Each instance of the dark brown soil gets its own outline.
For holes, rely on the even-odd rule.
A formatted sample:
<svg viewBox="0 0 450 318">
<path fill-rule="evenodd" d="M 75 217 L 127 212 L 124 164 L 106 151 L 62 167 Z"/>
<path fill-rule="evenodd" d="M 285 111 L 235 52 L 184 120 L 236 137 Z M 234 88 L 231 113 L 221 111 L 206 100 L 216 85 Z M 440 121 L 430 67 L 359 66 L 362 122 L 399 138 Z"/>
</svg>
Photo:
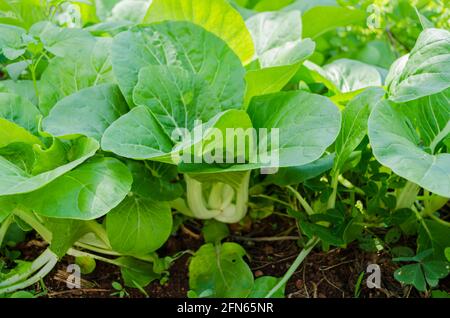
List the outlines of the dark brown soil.
<svg viewBox="0 0 450 318">
<path fill-rule="evenodd" d="M 373 253 L 366 253 L 360 250 L 355 243 L 344 249 L 337 248 L 324 252 L 317 248 L 307 258 L 288 283 L 286 289 L 286 296 L 290 298 L 329 298 L 354 297 L 358 278 L 366 269 L 368 264 L 379 264 L 382 273 L 380 289 L 369 289 L 363 279 L 359 297 L 364 298 L 405 297 L 429 297 L 425 294 L 417 292 L 414 288 L 401 286 L 392 276 L 398 265 L 392 262 L 387 252 Z M 272 216 L 270 218 L 244 226 L 231 226 L 233 236 L 229 239 L 243 245 L 249 256 L 249 263 L 256 277 L 267 275 L 281 277 L 293 262 L 299 252 L 295 237 L 298 233 L 294 223 L 288 218 Z M 47 289 L 46 297 L 54 298 L 79 297 L 118 297 L 110 284 L 114 281 L 122 283 L 120 271 L 117 267 L 98 261 L 96 269 L 92 274 L 82 276 L 82 289 L 68 289 L 65 282 L 66 266 L 74 261 L 72 257 L 65 257 L 51 273 L 43 280 Z M 170 269 L 170 277 L 164 285 L 154 282 L 145 288 L 146 293 L 151 297 L 163 298 L 168 297 L 185 297 L 188 290 L 188 274 L 189 254 L 185 255 L 174 262 Z M 160 251 L 160 255 L 172 255 L 179 251 L 190 250 L 195 251 L 204 243 L 198 232 L 199 225 L 189 223 L 177 236 L 171 237 L 165 247 Z M 33 259 L 43 248 L 36 240 L 18 246 L 26 259 Z M 125 288 L 131 298 L 147 297 L 137 289 Z M 450 278 L 441 282 L 441 289 L 450 291 Z M 273 237 L 282 237 L 283 240 L 273 241 Z M 36 290 L 40 290 L 40 286 L 36 285 Z"/>
</svg>

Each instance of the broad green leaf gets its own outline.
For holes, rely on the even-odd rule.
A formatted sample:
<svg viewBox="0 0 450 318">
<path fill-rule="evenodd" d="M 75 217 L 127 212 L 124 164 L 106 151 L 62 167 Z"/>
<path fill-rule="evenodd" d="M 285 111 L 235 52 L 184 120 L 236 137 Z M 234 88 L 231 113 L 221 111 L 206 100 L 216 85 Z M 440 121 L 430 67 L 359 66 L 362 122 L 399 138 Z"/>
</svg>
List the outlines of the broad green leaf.
<svg viewBox="0 0 450 318">
<path fill-rule="evenodd" d="M 395 105 L 387 101 L 379 102 L 369 118 L 369 137 L 375 158 L 382 164 L 388 167 L 400 176 L 419 185 L 424 188 L 432 192 L 445 197 L 450 197 L 450 154 L 446 153 L 441 153 L 433 154 L 430 150 L 425 148 L 430 145 L 424 145 L 408 117 L 404 113 L 404 108 L 409 105 Z M 430 113 L 434 109 L 428 109 Z"/>
<path fill-rule="evenodd" d="M 172 165 L 147 161 L 143 163 L 129 160 L 127 163 L 129 169 L 132 173 L 133 177 L 133 183 L 132 192 L 142 197 L 154 200 L 163 201 L 172 201 L 180 197 L 184 191 L 180 180 L 178 180 L 178 174 L 177 167 Z"/>
<path fill-rule="evenodd" d="M 347 26 L 356 24 L 357 25 L 364 23 L 366 18 L 365 12 L 357 9 L 351 9 L 346 7 L 332 6 L 315 6 L 304 13 L 302 17 L 303 23 L 303 36 L 304 38 L 308 37 L 315 38 L 325 33 L 338 27 Z"/>
<path fill-rule="evenodd" d="M 447 277 L 450 272 L 450 266 L 448 262 L 440 261 L 427 261 L 422 264 L 425 275 L 426 280 L 428 284 L 432 287 L 436 287 L 438 284 L 440 279 Z"/>
<path fill-rule="evenodd" d="M 224 165 L 212 164 L 180 164 L 179 170 L 186 173 L 212 173 L 240 171 L 263 168 L 279 168 L 305 165 L 320 158 L 325 151 L 335 140 L 340 129 L 341 116 L 337 107 L 326 97 L 299 91 L 284 92 L 254 97 L 248 109 L 248 113 L 254 128 L 258 131 L 257 136 L 258 145 L 253 150 L 252 156 L 248 155 L 244 163 L 228 163 Z"/>
<path fill-rule="evenodd" d="M 300 68 L 295 76 L 292 80 L 293 81 L 301 82 L 302 81 L 308 84 L 315 84 L 319 83 L 324 85 L 328 90 L 337 94 L 340 94 L 340 90 L 328 77 L 328 75 L 323 68 L 307 60 L 306 60 Z"/>
<path fill-rule="evenodd" d="M 55 104 L 50 113 L 42 122 L 43 130 L 57 137 L 69 138 L 80 135 L 91 137 L 97 140 L 100 140 L 104 132 L 114 121 L 127 112 L 128 108 L 124 99 L 117 85 L 113 84 L 101 84 L 96 86 L 85 88 L 71 95 L 65 97 Z"/>
<path fill-rule="evenodd" d="M 0 24 L 0 53 L 5 53 L 4 50 L 7 49 L 17 49 L 22 47 L 23 45 L 22 37 L 26 32 L 24 29 L 16 26 L 5 24 Z"/>
<path fill-rule="evenodd" d="M 7 47 L 3 48 L 3 55 L 8 59 L 13 61 L 14 60 L 15 60 L 21 56 L 25 53 L 26 49 L 15 49 Z M 9 71 L 7 72 L 11 74 L 11 72 Z M 16 62 L 15 64 L 17 64 Z"/>
<path fill-rule="evenodd" d="M 19 78 L 24 72 L 31 63 L 31 60 L 23 60 L 25 61 L 21 61 L 14 63 L 8 64 L 5 68 L 10 78 L 15 81 L 19 79 Z"/>
<path fill-rule="evenodd" d="M 136 195 L 128 196 L 128 197 L 115 208 L 108 213 L 106 219 L 106 228 L 111 245 L 114 250 L 121 253 L 131 255 L 144 255 L 155 251 L 162 246 L 169 237 L 172 229 L 172 215 L 170 207 L 167 203 L 152 200 Z"/>
<path fill-rule="evenodd" d="M 206 81 L 223 107 L 227 109 L 241 107 L 245 88 L 244 75 L 245 71 L 239 59 L 227 45 L 221 39 L 199 27 L 188 22 L 165 22 L 152 25 L 137 27 L 119 34 L 114 39 L 112 49 L 112 61 L 114 73 L 121 89 L 129 105 L 134 106 L 132 98 L 133 89 L 138 82 L 139 71 L 145 66 L 160 65 L 177 66 L 197 75 Z"/>
<path fill-rule="evenodd" d="M 84 222 L 78 220 L 58 219 L 50 218 L 45 221 L 45 227 L 49 229 L 52 234 L 52 238 L 50 248 L 58 257 L 60 259 L 67 253 L 68 249 L 72 247 L 74 243 L 84 235 L 89 232 L 89 229 Z"/>
<path fill-rule="evenodd" d="M 121 257 L 115 260 L 115 264 L 119 265 L 120 267 L 122 277 L 126 286 L 134 288 L 141 287 L 145 287 L 153 281 L 160 278 L 161 275 L 156 273 L 153 268 L 154 267 L 151 263 L 141 261 L 131 257 Z"/>
<path fill-rule="evenodd" d="M 0 83 L 0 92 L 5 93 L 10 93 L 21 96 L 21 97 L 29 100 L 33 105 L 37 105 L 38 103 L 37 97 L 33 85 L 33 81 L 29 80 L 20 80 L 16 81 L 10 80 L 2 80 Z"/>
<path fill-rule="evenodd" d="M 280 279 L 276 277 L 268 276 L 258 277 L 254 282 L 253 290 L 248 297 L 249 298 L 264 298 L 279 281 Z M 275 294 L 273 294 L 272 298 L 285 298 L 285 284 L 283 287 L 278 290 Z"/>
<path fill-rule="evenodd" d="M 53 138 L 53 141 L 50 147 L 44 148 L 38 144 L 33 145 L 34 158 L 34 162 L 33 167 L 31 173 L 35 175 L 49 171 L 55 169 L 68 163 L 68 154 L 67 152 L 70 148 L 59 139 Z"/>
<path fill-rule="evenodd" d="M 73 143 L 69 153 L 70 162 L 55 169 L 34 176 L 24 171 L 12 163 L 1 156 L 0 157 L 0 195 L 8 195 L 25 193 L 33 191 L 41 188 L 82 163 L 95 154 L 99 147 L 99 145 L 95 140 L 88 138 L 80 138 Z"/>
<path fill-rule="evenodd" d="M 214 220 L 207 220 L 204 225 L 202 229 L 202 233 L 204 238 L 205 243 L 220 243 L 222 240 L 230 235 L 230 233 L 229 229 L 227 225 L 221 222 L 217 221 L 213 219 Z"/>
<path fill-rule="evenodd" d="M 139 160 L 152 160 L 175 164 L 174 159 L 180 159 L 179 155 L 182 150 L 189 150 L 192 155 L 200 156 L 197 150 L 206 151 L 206 147 L 200 147 L 192 149 L 193 145 L 203 144 L 207 144 L 212 132 L 209 128 L 216 128 L 224 132 L 226 128 L 241 127 L 246 128 L 251 125 L 247 115 L 243 111 L 237 110 L 229 110 L 218 114 L 209 121 L 201 126 L 194 128 L 194 132 L 187 137 L 175 147 L 174 141 L 165 132 L 161 125 L 146 106 L 140 106 L 134 108 L 128 113 L 117 120 L 106 130 L 102 140 L 102 148 L 103 150 L 112 152 L 127 158 Z"/>
<path fill-rule="evenodd" d="M 2 13 L 0 17 L 0 23 L 4 23 L 19 26 L 28 30 L 35 22 L 42 21 L 47 19 L 46 7 L 42 1 L 38 0 L 2 0 L 0 3 L 0 12 Z"/>
<path fill-rule="evenodd" d="M 332 169 L 335 158 L 335 154 L 330 154 L 323 157 L 305 165 L 282 168 L 274 175 L 268 175 L 264 181 L 275 184 L 281 186 L 293 185 L 297 184 L 302 183 L 308 180 L 316 177 Z"/>
<path fill-rule="evenodd" d="M 270 130 L 277 128 L 279 129 L 279 149 L 272 149 L 279 157 L 279 167 L 297 166 L 309 163 L 321 157 L 324 152 L 334 141 L 339 133 L 341 121 L 341 117 L 338 109 L 330 100 L 325 97 L 300 91 L 295 91 L 291 92 L 282 92 L 253 98 L 248 110 L 249 115 L 252 121 L 254 128 L 259 129 L 266 128 Z M 270 142 L 260 138 L 259 144 L 266 142 L 270 147 Z"/>
<path fill-rule="evenodd" d="M 445 250 L 450 244 L 450 231 L 448 227 L 433 220 L 426 219 L 421 225 L 418 236 L 417 241 L 417 252 L 419 253 L 432 249 L 433 259 L 438 260 L 445 261 Z"/>
<path fill-rule="evenodd" d="M 4 118 L 12 123 L 14 123 L 35 135 L 37 135 L 38 127 L 38 120 L 41 115 L 37 108 L 28 100 L 23 97 L 14 94 L 4 93 L 0 93 L 0 118 Z"/>
<path fill-rule="evenodd" d="M 419 36 L 413 49 L 409 54 L 402 57 L 393 64 L 389 72 L 386 82 L 389 89 L 390 99 L 395 102 L 406 102 L 426 96 L 438 93 L 450 87 L 450 32 L 446 30 L 442 29 L 429 28 L 424 30 Z"/>
<path fill-rule="evenodd" d="M 12 143 L 7 146 L 0 149 L 0 155 L 5 159 L 16 166 L 20 169 L 26 172 L 31 172 L 32 175 L 33 168 L 36 162 L 36 156 L 35 147 L 41 147 L 36 144 L 24 143 Z"/>
<path fill-rule="evenodd" d="M 323 69 L 328 79 L 332 81 L 341 92 L 345 93 L 354 91 L 372 86 L 382 86 L 387 72 L 386 70 L 354 60 L 344 59 L 340 59 L 324 66 Z"/>
<path fill-rule="evenodd" d="M 302 28 L 300 11 L 292 11 L 288 12 L 265 12 L 256 15 L 245 21 L 254 41 L 258 59 L 263 68 L 297 63 L 302 61 L 309 57 L 314 52 L 315 44 L 309 39 L 301 39 Z"/>
<path fill-rule="evenodd" d="M 377 103 L 382 99 L 385 91 L 380 88 L 370 88 L 360 94 L 349 102 L 342 113 L 342 125 L 341 130 L 336 140 L 335 147 L 336 156 L 333 170 L 336 172 L 340 170 L 349 158 L 351 154 L 361 142 L 367 133 L 368 119 L 371 112 Z"/>
<path fill-rule="evenodd" d="M 134 159 L 143 160 L 163 157 L 172 150 L 173 146 L 172 139 L 164 132 L 163 128 L 150 111 L 148 107 L 144 106 L 140 106 L 134 108 L 128 113 L 116 120 L 104 133 L 101 144 L 103 150 L 112 152 L 124 157 Z"/>
<path fill-rule="evenodd" d="M 44 115 L 48 115 L 50 111 L 57 102 L 63 98 L 77 92 L 82 89 L 104 83 L 109 83 L 114 82 L 110 60 L 110 54 L 111 38 L 99 38 L 89 51 L 82 50 L 79 55 L 75 56 L 56 57 L 52 59 L 43 74 L 39 83 L 39 108 Z"/>
<path fill-rule="evenodd" d="M 63 57 L 67 55 L 75 57 L 80 54 L 85 54 L 81 51 L 89 51 L 95 44 L 95 38 L 87 31 L 75 28 L 61 28 L 47 21 L 43 21 L 35 24 L 29 29 L 29 34 L 40 39 L 43 44 L 45 49 L 56 56 Z"/>
<path fill-rule="evenodd" d="M 248 71 L 245 78 L 247 83 L 244 105 L 248 106 L 252 98 L 256 96 L 264 95 L 281 91 L 282 89 L 297 72 L 301 65 L 301 63 L 295 63 L 297 64 L 264 68 L 256 70 Z"/>
<path fill-rule="evenodd" d="M 439 149 L 440 142 L 444 141 L 446 137 L 450 136 L 450 109 L 449 105 L 450 93 L 450 88 L 440 93 L 429 96 L 423 97 L 419 99 L 408 102 L 402 108 L 403 111 L 417 129 L 423 144 L 428 147 L 432 153 L 436 153 Z"/>
<path fill-rule="evenodd" d="M 265 52 L 277 47 L 282 46 L 288 42 L 296 41 L 301 39 L 302 31 L 301 13 L 298 11 L 291 11 L 289 12 L 264 12 L 253 16 L 246 21 L 246 25 L 252 36 L 258 56 L 262 55 Z"/>
<path fill-rule="evenodd" d="M 3 118 L 0 118 L 0 148 L 7 146 L 10 144 L 15 143 L 39 144 L 41 144 L 40 139 L 23 128 L 14 123 L 11 122 Z"/>
<path fill-rule="evenodd" d="M 226 110 L 226 106 L 222 105 L 208 85 L 206 81 L 199 76 L 184 69 L 179 67 L 169 66 L 149 66 L 141 69 L 139 73 L 139 80 L 133 92 L 134 103 L 139 106 L 142 105 L 148 107 L 165 130 L 166 134 L 170 136 L 174 130 L 183 128 L 192 129 L 196 120 L 207 121 L 220 111 Z"/>
<path fill-rule="evenodd" d="M 395 271 L 394 274 L 395 279 L 404 284 L 410 284 L 414 285 L 417 290 L 424 292 L 426 291 L 426 283 L 423 271 L 420 263 L 415 263 L 417 264 L 412 264 L 403 266 Z"/>
<path fill-rule="evenodd" d="M 198 294 L 211 289 L 213 297 L 228 298 L 228 297 L 239 298 L 247 297 L 252 291 L 254 284 L 253 275 L 249 267 L 243 259 L 246 253 L 244 249 L 239 245 L 235 243 L 225 243 L 222 245 L 214 245 L 210 243 L 204 245 L 196 252 L 189 265 L 189 287 Z"/>
<path fill-rule="evenodd" d="M 188 21 L 199 25 L 208 31 L 223 39 L 240 58 L 243 64 L 250 62 L 254 54 L 254 46 L 250 35 L 240 14 L 225 0 L 153 0 L 153 1 L 143 22 L 150 23 L 164 21 Z"/>
<path fill-rule="evenodd" d="M 40 189 L 23 196 L 23 202 L 37 213 L 44 216 L 56 218 L 62 218 L 84 220 L 90 220 L 103 216 L 120 203 L 125 197 L 131 189 L 132 179 L 131 174 L 125 165 L 116 159 L 110 158 L 95 158 L 71 171 L 66 173 Z"/>
<path fill-rule="evenodd" d="M 362 62 L 380 67 L 388 70 L 396 58 L 395 52 L 388 41 L 374 40 L 367 43 L 356 55 L 356 59 Z"/>
</svg>

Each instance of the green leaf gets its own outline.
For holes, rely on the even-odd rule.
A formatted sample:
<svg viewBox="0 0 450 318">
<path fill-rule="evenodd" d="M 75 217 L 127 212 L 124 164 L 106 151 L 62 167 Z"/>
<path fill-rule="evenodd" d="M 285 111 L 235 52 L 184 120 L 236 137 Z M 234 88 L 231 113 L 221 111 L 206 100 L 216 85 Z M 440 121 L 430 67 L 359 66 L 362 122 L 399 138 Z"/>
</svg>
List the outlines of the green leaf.
<svg viewBox="0 0 450 318">
<path fill-rule="evenodd" d="M 11 122 L 3 118 L 0 118 L 0 149 L 14 143 L 24 143 L 32 145 L 35 144 L 41 144 L 40 139 L 23 128 L 14 123 Z"/>
<path fill-rule="evenodd" d="M 449 261 L 450 263 L 450 247 L 446 247 L 448 248 L 445 248 L 445 256 L 448 262 Z"/>
<path fill-rule="evenodd" d="M 122 115 L 126 113 L 128 108 L 124 99 L 117 85 L 113 84 L 101 84 L 96 86 L 85 88 L 60 100 L 52 109 L 47 117 L 42 121 L 43 130 L 57 137 L 72 138 L 75 136 L 84 135 L 95 139 L 100 140 L 105 130 L 109 126 Z"/>
<path fill-rule="evenodd" d="M 208 83 L 210 88 L 224 109 L 235 108 L 242 106 L 245 87 L 244 76 L 245 71 L 239 59 L 229 47 L 221 39 L 199 27 L 188 22 L 164 22 L 153 25 L 137 27 L 121 33 L 114 38 L 112 50 L 112 61 L 114 73 L 121 89 L 129 105 L 133 107 L 132 92 L 138 81 L 139 71 L 144 67 L 154 65 L 177 66 L 197 75 Z"/>
<path fill-rule="evenodd" d="M 22 27 L 28 29 L 35 23 L 39 21 L 46 20 L 47 18 L 46 8 L 40 0 L 23 0 L 19 1 L 15 0 L 3 0 L 0 4 L 0 11 L 3 13 L 0 17 L 0 23 L 5 23 L 14 25 Z"/>
<path fill-rule="evenodd" d="M 279 281 L 280 279 L 275 277 L 269 276 L 258 277 L 254 282 L 253 290 L 248 297 L 249 298 L 264 298 L 270 291 Z M 273 294 L 271 298 L 285 298 L 285 284 L 283 287 L 279 289 L 276 293 Z"/>
<path fill-rule="evenodd" d="M 401 177 L 413 182 L 430 191 L 445 197 L 450 197 L 450 154 L 446 153 L 435 154 L 431 154 L 425 150 L 420 139 L 407 116 L 404 113 L 404 107 L 408 105 L 395 105 L 386 101 L 378 103 L 369 118 L 369 137 L 375 158 L 382 164 L 388 167 Z M 434 111 L 432 109 L 428 109 L 429 113 Z"/>
<path fill-rule="evenodd" d="M 394 274 L 395 279 L 404 284 L 409 284 L 414 285 L 417 290 L 424 292 L 426 291 L 426 283 L 424 275 L 420 263 L 415 263 L 417 264 L 412 264 L 403 266 L 395 271 Z"/>
<path fill-rule="evenodd" d="M 19 78 L 24 72 L 31 63 L 31 60 L 23 60 L 25 61 L 21 61 L 14 63 L 8 64 L 5 68 L 8 73 L 9 77 L 13 80 L 18 80 Z"/>
<path fill-rule="evenodd" d="M 95 259 L 89 256 L 80 256 L 75 258 L 75 265 L 76 263 L 79 267 L 80 265 L 80 272 L 85 275 L 87 275 L 93 273 L 96 267 L 96 263 Z"/>
<path fill-rule="evenodd" d="M 72 247 L 74 243 L 84 235 L 89 232 L 89 229 L 84 222 L 78 220 L 56 219 L 50 218 L 45 221 L 45 226 L 51 231 L 52 235 L 52 240 L 50 246 L 50 248 L 58 257 L 60 259 L 67 253 L 68 249 Z"/>
<path fill-rule="evenodd" d="M 0 83 L 0 92 L 5 93 L 10 93 L 21 96 L 29 101 L 34 105 L 38 105 L 37 97 L 33 85 L 33 81 L 29 80 L 20 80 L 16 81 L 10 80 L 2 80 Z"/>
<path fill-rule="evenodd" d="M 136 255 L 144 255 L 155 251 L 162 246 L 169 237 L 172 229 L 172 215 L 170 207 L 167 203 L 155 201 L 135 195 L 129 196 L 116 207 L 107 214 L 106 221 L 106 227 L 110 243 L 114 250 L 123 254 Z"/>
<path fill-rule="evenodd" d="M 448 101 L 450 97 L 450 89 L 447 89 L 440 93 L 425 97 L 412 101 L 406 103 L 402 108 L 403 113 L 410 119 L 413 126 L 418 128 L 417 129 L 423 144 L 428 147 L 432 153 L 437 153 L 439 149 L 439 145 L 446 137 L 450 137 L 450 109 L 448 106 Z"/>
<path fill-rule="evenodd" d="M 34 162 L 33 167 L 31 172 L 33 175 L 37 175 L 41 173 L 55 169 L 68 163 L 67 151 L 69 147 L 59 140 L 54 138 L 52 143 L 49 148 L 44 149 L 38 144 L 33 145 L 34 158 Z"/>
<path fill-rule="evenodd" d="M 265 181 L 281 186 L 292 185 L 302 183 L 306 181 L 316 177 L 324 173 L 332 168 L 335 157 L 334 153 L 323 157 L 305 165 L 282 168 L 275 174 L 266 176 Z"/>
<path fill-rule="evenodd" d="M 215 220 L 210 220 L 206 221 L 202 229 L 202 233 L 205 241 L 207 243 L 220 243 L 224 238 L 228 237 L 230 233 L 227 225 L 221 222 L 219 222 Z"/>
<path fill-rule="evenodd" d="M 341 121 L 341 117 L 338 109 L 330 100 L 325 97 L 300 91 L 282 92 L 253 98 L 248 110 L 249 115 L 252 121 L 254 128 L 258 129 L 263 128 L 279 128 L 279 167 L 297 166 L 309 163 L 321 157 L 327 147 L 333 143 L 339 133 Z M 264 140 L 259 140 L 259 143 L 264 142 Z"/>
<path fill-rule="evenodd" d="M 75 141 L 69 151 L 69 158 L 70 162 L 64 165 L 60 166 L 53 170 L 42 173 L 34 176 L 27 173 L 1 156 L 0 157 L 0 195 L 8 195 L 25 193 L 33 191 L 41 188 L 72 169 L 76 167 L 94 155 L 99 147 L 98 143 L 96 141 L 89 138 L 80 138 Z"/>
<path fill-rule="evenodd" d="M 302 61 L 309 57 L 314 52 L 315 44 L 309 39 L 301 40 L 302 30 L 301 15 L 299 11 L 294 11 L 285 12 L 266 12 L 255 15 L 247 20 L 246 24 L 251 34 L 254 41 L 258 59 L 263 68 L 297 63 Z"/>
<path fill-rule="evenodd" d="M 415 45 L 411 52 L 397 60 L 392 66 L 386 79 L 386 83 L 389 89 L 390 99 L 395 102 L 405 102 L 438 93 L 450 87 L 450 32 L 446 30 L 442 29 L 429 28 L 424 30 L 419 36 Z"/>
<path fill-rule="evenodd" d="M 153 1 L 143 22 L 150 23 L 159 22 L 168 20 L 171 21 L 188 21 L 198 25 L 225 41 L 240 58 L 244 64 L 250 62 L 254 54 L 254 46 L 250 35 L 240 14 L 225 0 L 217 0 L 213 1 L 207 0 L 153 0 Z"/>
<path fill-rule="evenodd" d="M 346 93 L 373 86 L 382 86 L 387 72 L 386 70 L 355 60 L 345 59 L 338 59 L 329 64 L 325 65 L 323 69 L 328 79 L 332 81 L 341 92 Z"/>
<path fill-rule="evenodd" d="M 110 60 L 110 54 L 111 38 L 98 38 L 90 50 L 83 50 L 75 56 L 56 57 L 52 59 L 44 72 L 38 85 L 40 94 L 39 97 L 39 108 L 44 115 L 48 115 L 50 111 L 57 102 L 63 98 L 77 92 L 82 89 L 104 83 L 109 83 L 114 82 Z"/>
<path fill-rule="evenodd" d="M 15 94 L 5 93 L 0 93 L 0 117 L 18 125 L 33 134 L 37 136 L 38 128 L 38 120 L 41 115 L 39 111 L 30 101 L 25 98 Z M 4 140 L 1 142 L 4 143 Z"/>
<path fill-rule="evenodd" d="M 23 43 L 22 40 L 22 36 L 27 32 L 24 29 L 16 26 L 5 24 L 0 24 L 0 53 L 4 54 L 4 50 L 10 48 L 17 49 L 21 47 Z M 0 21 L 1 23 L 1 18 Z"/>
<path fill-rule="evenodd" d="M 180 67 L 168 66 L 149 66 L 141 69 L 139 73 L 139 79 L 137 84 L 133 91 L 133 95 L 134 103 L 139 106 L 147 106 L 155 117 L 161 124 L 168 136 L 170 136 L 174 130 L 183 128 L 192 129 L 196 120 L 207 121 L 219 112 L 227 109 L 226 105 L 221 105 L 221 101 L 216 97 L 206 81 L 199 76 Z"/>
<path fill-rule="evenodd" d="M 29 34 L 39 39 L 43 44 L 45 49 L 56 56 L 63 57 L 67 55 L 70 56 L 75 57 L 80 54 L 86 54 L 81 51 L 89 51 L 95 44 L 95 38 L 88 32 L 84 30 L 76 28 L 61 28 L 47 21 L 43 21 L 35 24 L 29 29 Z"/>
<path fill-rule="evenodd" d="M 24 54 L 26 50 L 27 49 L 15 49 L 7 47 L 4 47 L 3 50 L 3 55 L 8 59 L 12 61 L 18 58 Z M 19 74 L 20 75 L 21 71 Z M 24 67 L 23 69 L 25 69 Z M 9 73 L 11 73 L 10 71 Z"/>
<path fill-rule="evenodd" d="M 307 37 L 316 38 L 324 33 L 339 27 L 353 25 L 360 25 L 364 23 L 366 18 L 365 12 L 357 9 L 351 9 L 347 7 L 331 6 L 315 6 L 304 13 L 302 18 L 303 20 L 303 37 Z"/>
<path fill-rule="evenodd" d="M 200 155 L 193 146 L 200 143 L 206 144 L 198 149 L 206 152 L 208 141 L 212 133 L 208 128 L 216 128 L 225 132 L 226 128 L 241 127 L 245 129 L 251 126 L 250 120 L 245 112 L 240 110 L 229 110 L 218 114 L 200 128 L 200 125 L 193 130 L 202 132 L 194 133 L 176 148 L 174 143 L 165 132 L 163 128 L 150 111 L 148 107 L 142 106 L 134 108 L 128 113 L 117 120 L 106 130 L 102 140 L 102 149 L 106 151 L 110 151 L 127 158 L 139 160 L 152 160 L 169 163 L 176 163 L 182 157 L 178 157 L 182 150 L 189 150 L 190 154 Z"/>
<path fill-rule="evenodd" d="M 297 63 L 295 64 L 264 68 L 247 72 L 245 78 L 247 84 L 244 105 L 248 106 L 252 98 L 256 96 L 264 95 L 281 91 L 297 72 L 301 65 L 301 63 Z"/>
<path fill-rule="evenodd" d="M 160 278 L 161 275 L 154 272 L 152 264 L 146 262 L 140 261 L 131 257 L 121 257 L 117 259 L 116 258 L 115 263 L 120 266 L 122 277 L 126 286 L 134 288 L 139 287 L 145 287 L 153 281 Z"/>
<path fill-rule="evenodd" d="M 336 156 L 333 169 L 335 172 L 341 170 L 346 161 L 348 160 L 351 154 L 361 142 L 367 133 L 368 119 L 370 114 L 376 103 L 382 99 L 384 92 L 382 89 L 375 88 L 371 88 L 358 95 L 348 103 L 342 113 L 342 125 L 341 130 L 336 140 L 335 147 Z"/>
<path fill-rule="evenodd" d="M 140 106 L 134 108 L 128 113 L 116 120 L 104 133 L 101 144 L 103 150 L 112 152 L 127 158 L 142 160 L 163 157 L 172 150 L 173 145 L 171 140 L 154 116 L 146 106 Z"/>
<path fill-rule="evenodd" d="M 189 287 L 198 294 L 212 289 L 213 297 L 227 298 L 231 297 L 236 298 L 242 298 L 246 297 L 252 292 L 254 283 L 253 275 L 249 267 L 243 259 L 246 253 L 244 249 L 239 245 L 235 243 L 225 243 L 222 245 L 214 245 L 209 243 L 204 245 L 196 252 L 189 265 Z"/>
<path fill-rule="evenodd" d="M 427 283 L 432 287 L 436 287 L 438 284 L 439 280 L 444 278 L 447 277 L 450 272 L 450 266 L 448 262 L 438 261 L 427 261 L 422 264 L 426 279 Z"/>
<path fill-rule="evenodd" d="M 39 214 L 47 217 L 86 220 L 91 220 L 103 216 L 120 203 L 130 191 L 132 182 L 132 176 L 126 166 L 116 159 L 110 158 L 95 158 L 75 169 L 61 176 L 52 182 L 40 189 L 24 196 L 22 202 L 27 206 L 35 211 Z"/>
<path fill-rule="evenodd" d="M 178 180 L 178 172 L 176 166 L 162 163 L 147 161 L 143 163 L 129 160 L 127 165 L 133 176 L 133 181 L 132 192 L 146 198 L 158 201 L 172 201 L 182 196 L 184 190 L 180 180 Z"/>
<path fill-rule="evenodd" d="M 419 229 L 419 234 L 417 240 L 418 250 L 417 248 L 418 253 L 431 249 L 432 249 L 433 258 L 437 260 L 445 261 L 445 250 L 450 244 L 450 231 L 448 227 L 433 220 L 427 220 L 426 218 Z"/>
</svg>

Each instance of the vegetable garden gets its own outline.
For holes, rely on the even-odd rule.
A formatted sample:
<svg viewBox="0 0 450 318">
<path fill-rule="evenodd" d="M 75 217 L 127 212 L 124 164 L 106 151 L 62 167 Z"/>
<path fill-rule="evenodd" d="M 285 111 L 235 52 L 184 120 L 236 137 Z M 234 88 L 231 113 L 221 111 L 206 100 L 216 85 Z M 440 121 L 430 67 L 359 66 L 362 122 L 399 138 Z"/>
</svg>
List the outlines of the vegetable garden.
<svg viewBox="0 0 450 318">
<path fill-rule="evenodd" d="M 449 297 L 450 249 L 450 8 L 447 0 L 366 0 L 279 0 L 0 0 L 0 298 L 31 297 L 187 297 L 191 298 L 352 297 Z"/>
</svg>

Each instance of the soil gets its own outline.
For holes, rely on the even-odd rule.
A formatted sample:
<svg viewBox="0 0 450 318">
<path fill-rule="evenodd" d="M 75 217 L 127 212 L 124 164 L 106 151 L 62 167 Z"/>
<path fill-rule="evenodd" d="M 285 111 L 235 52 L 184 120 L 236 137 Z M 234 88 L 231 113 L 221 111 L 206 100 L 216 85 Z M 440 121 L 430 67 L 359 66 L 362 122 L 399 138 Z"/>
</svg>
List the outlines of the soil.
<svg viewBox="0 0 450 318">
<path fill-rule="evenodd" d="M 403 286 L 394 279 L 393 273 L 399 266 L 391 261 L 392 257 L 386 252 L 373 253 L 363 252 L 355 243 L 344 249 L 337 248 L 324 252 L 317 248 L 308 256 L 286 286 L 286 297 L 291 298 L 355 298 L 355 287 L 361 273 L 365 272 L 368 264 L 378 264 L 381 269 L 381 289 L 368 289 L 364 278 L 360 286 L 360 298 L 410 297 L 429 297 L 424 293 L 420 293 L 410 286 Z M 242 244 L 249 256 L 249 264 L 256 278 L 264 275 L 281 276 L 288 269 L 300 251 L 297 242 L 297 229 L 291 219 L 278 216 L 272 216 L 261 221 L 243 226 L 231 226 L 232 235 L 229 240 Z M 73 258 L 67 255 L 44 280 L 47 291 L 44 297 L 54 298 L 93 297 L 118 297 L 111 285 L 114 281 L 122 283 L 119 267 L 98 261 L 95 271 L 91 274 L 82 276 L 82 289 L 68 289 L 65 281 L 67 265 L 73 263 Z M 189 289 L 188 282 L 188 273 L 189 255 L 185 254 L 171 265 L 169 279 L 162 285 L 156 281 L 144 288 L 149 297 L 164 298 L 184 298 Z M 184 226 L 176 236 L 171 237 L 164 247 L 159 251 L 159 255 L 172 255 L 177 252 L 187 250 L 196 251 L 204 242 L 199 232 L 200 224 L 190 223 Z M 37 239 L 16 246 L 22 253 L 25 259 L 33 259 L 46 247 Z M 147 297 L 143 292 L 133 288 L 126 288 L 130 298 Z M 450 278 L 440 281 L 440 289 L 450 291 Z M 36 285 L 34 290 L 39 291 L 42 286 Z M 409 242 L 402 242 L 403 246 Z M 273 242 L 275 236 L 278 240 Z"/>
</svg>

